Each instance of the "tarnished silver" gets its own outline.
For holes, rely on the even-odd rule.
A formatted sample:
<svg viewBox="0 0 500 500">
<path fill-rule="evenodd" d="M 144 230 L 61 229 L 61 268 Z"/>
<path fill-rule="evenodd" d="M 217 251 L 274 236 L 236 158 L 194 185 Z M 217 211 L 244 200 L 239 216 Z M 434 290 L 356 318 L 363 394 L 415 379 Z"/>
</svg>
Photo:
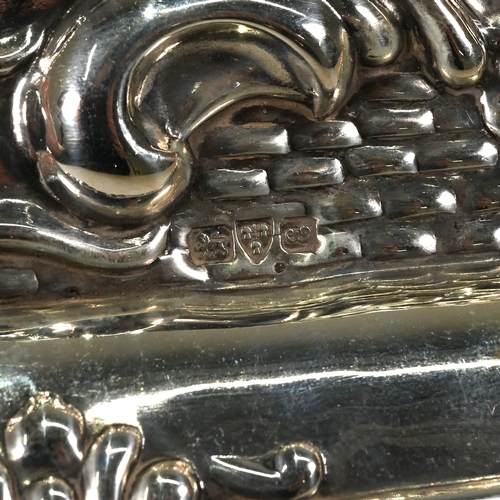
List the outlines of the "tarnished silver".
<svg viewBox="0 0 500 500">
<path fill-rule="evenodd" d="M 475 500 L 499 497 L 500 485 L 498 408 L 500 304 L 500 2 L 487 0 L 0 0 L 0 500 L 74 500 L 411 499 Z"/>
<path fill-rule="evenodd" d="M 58 396 L 47 393 L 42 393 L 30 399 L 23 408 L 10 419 L 5 430 L 5 448 L 7 457 L 23 480 L 31 480 L 52 474 L 59 474 L 65 477 L 74 474 L 79 467 L 82 460 L 84 421 L 80 412 L 75 408 L 61 400 Z"/>
</svg>

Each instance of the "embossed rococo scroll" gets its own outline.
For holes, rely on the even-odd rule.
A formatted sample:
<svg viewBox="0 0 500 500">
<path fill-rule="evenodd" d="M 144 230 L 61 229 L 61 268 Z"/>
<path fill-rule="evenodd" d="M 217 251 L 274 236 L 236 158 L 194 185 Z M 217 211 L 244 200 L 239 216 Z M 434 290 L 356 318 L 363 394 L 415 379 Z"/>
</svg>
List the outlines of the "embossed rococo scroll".
<svg viewBox="0 0 500 500">
<path fill-rule="evenodd" d="M 335 463 L 332 456 L 329 461 L 315 446 L 303 443 L 291 443 L 256 457 L 228 456 L 215 455 L 205 457 L 198 465 L 183 458 L 169 456 L 171 450 L 165 449 L 165 456 L 142 459 L 149 444 L 144 441 L 140 427 L 118 424 L 108 425 L 90 437 L 83 413 L 54 393 L 40 393 L 33 397 L 8 420 L 2 442 L 4 451 L 0 459 L 0 500 L 198 500 L 211 497 L 204 488 L 216 485 L 220 492 L 218 498 L 261 499 L 281 499 L 296 500 L 312 498 L 322 498 L 320 489 L 329 472 L 328 467 Z M 396 490 L 386 489 L 343 498 L 356 498 L 360 500 L 400 498 L 496 498 L 500 489 L 500 476 L 489 476 L 424 485 L 407 485 Z"/>
<path fill-rule="evenodd" d="M 124 0 L 117 2 L 79 2 L 66 13 L 15 90 L 13 106 L 14 133 L 21 148 L 37 162 L 43 184 L 56 198 L 84 215 L 112 222 L 128 222 L 150 218 L 172 206 L 188 188 L 197 163 L 187 141 L 202 125 L 224 109 L 245 100 L 270 97 L 306 103 L 317 120 L 337 114 L 351 92 L 354 81 L 357 46 L 361 61 L 370 67 L 391 64 L 403 51 L 404 33 L 399 29 L 396 9 L 368 1 L 359 6 L 353 1 L 297 3 L 248 0 L 236 2 L 132 2 Z M 430 48 L 431 62 L 438 76 L 451 87 L 465 88 L 479 82 L 486 66 L 486 48 L 475 22 L 454 6 L 421 2 L 408 2 Z M 297 149 L 338 148 L 343 144 L 326 139 L 315 144 L 301 132 L 289 145 L 287 130 L 280 128 L 260 134 L 258 128 L 249 127 L 234 145 L 233 131 L 215 137 L 209 151 L 218 156 L 252 156 L 256 154 L 285 154 L 295 145 Z M 356 145 L 358 134 L 353 126 L 337 133 L 347 136 L 344 146 Z M 416 122 L 414 132 L 429 132 L 433 123 L 420 131 L 418 109 L 405 118 Z M 249 182 L 256 185 L 247 194 L 263 195 L 263 178 L 252 181 L 249 173 Z M 493 131 L 496 122 L 489 112 L 488 120 Z M 208 190 L 217 192 L 217 184 Z"/>
<path fill-rule="evenodd" d="M 120 500 L 125 497 L 131 500 L 199 500 L 202 494 L 201 487 L 202 481 L 194 467 L 186 460 L 157 458 L 149 463 L 139 463 L 144 442 L 140 429 L 127 425 L 112 425 L 105 428 L 86 446 L 84 414 L 54 393 L 41 393 L 34 397 L 7 422 L 4 441 L 6 453 L 0 465 L 0 500 L 12 500 L 18 498 L 18 492 L 24 500 L 47 500 L 52 499 L 75 500 L 79 498 L 87 500 Z M 291 444 L 260 457 L 207 457 L 209 474 L 215 481 L 247 498 L 286 498 L 296 500 L 314 495 L 325 475 L 324 457 L 313 446 L 302 444 Z"/>
<path fill-rule="evenodd" d="M 1 4 L 0 18 L 6 33 L 0 44 L 4 150 L 2 160 L 6 188 L 0 195 L 0 247 L 8 256 L 19 253 L 49 256 L 49 261 L 71 279 L 81 267 L 94 268 L 108 297 L 117 294 L 116 282 L 106 272 L 134 272 L 142 267 L 150 287 L 184 281 L 205 289 L 261 283 L 287 285 L 358 274 L 383 273 L 427 266 L 446 268 L 496 258 L 500 247 L 500 172 L 498 153 L 500 134 L 500 8 L 495 0 L 211 0 L 93 0 L 29 1 L 13 7 Z M 6 262 L 7 297 L 46 291 L 56 301 L 61 295 L 44 285 L 42 272 Z M 73 295 L 88 297 L 89 289 L 82 286 Z"/>
</svg>

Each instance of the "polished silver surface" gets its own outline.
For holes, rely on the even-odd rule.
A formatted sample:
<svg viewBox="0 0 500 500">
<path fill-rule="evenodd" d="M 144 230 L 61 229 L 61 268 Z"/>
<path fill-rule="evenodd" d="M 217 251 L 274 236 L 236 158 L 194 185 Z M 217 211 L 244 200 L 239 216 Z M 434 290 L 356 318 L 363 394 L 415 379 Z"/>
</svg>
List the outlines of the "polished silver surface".
<svg viewBox="0 0 500 500">
<path fill-rule="evenodd" d="M 34 23 L 23 27 L 22 29 L 14 30 L 4 30 L 0 39 L 0 76 L 7 76 L 15 71 L 17 67 L 28 61 L 40 48 L 43 42 L 43 32 L 40 23 Z"/>
<path fill-rule="evenodd" d="M 108 427 L 94 442 L 88 452 L 82 472 L 83 496 L 84 500 L 118 500 L 122 498 L 129 473 L 138 457 L 142 443 L 142 436 L 137 428 L 121 425 Z"/>
<path fill-rule="evenodd" d="M 231 127 L 227 129 L 219 130 L 205 138 L 204 150 L 204 154 L 208 156 L 221 157 L 248 157 L 262 155 L 280 155 L 287 154 L 290 150 L 287 131 L 282 127 L 276 126 L 257 125 L 252 127 L 248 126 Z"/>
<path fill-rule="evenodd" d="M 299 444 L 292 444 L 263 456 L 250 459 L 244 459 L 232 456 L 211 456 L 210 472 L 216 481 L 225 484 L 231 489 L 245 497 L 282 498 L 308 498 L 316 493 L 324 476 L 324 469 L 323 458 L 319 452 L 309 445 Z"/>
<path fill-rule="evenodd" d="M 443 170 L 441 169 L 455 170 L 496 166 L 498 162 L 498 150 L 496 144 L 492 142 L 489 138 L 479 135 L 475 135 L 469 136 L 464 134 L 459 138 L 451 136 L 448 141 L 441 141 L 428 143 L 421 147 L 417 153 L 417 160 L 422 170 Z"/>
<path fill-rule="evenodd" d="M 224 169 L 215 169 L 207 171 L 203 176 L 202 181 L 202 198 L 211 200 L 218 199 L 251 198 L 268 195 L 270 192 L 266 170 L 261 169 L 241 170 L 243 171 Z"/>
<path fill-rule="evenodd" d="M 413 136 L 427 134 L 433 134 L 435 131 L 434 118 L 432 112 L 421 107 L 411 108 L 406 107 L 403 109 L 392 109 L 390 108 L 369 110 L 360 114 L 358 121 L 359 127 L 363 134 L 369 138 L 386 137 Z"/>
<path fill-rule="evenodd" d="M 200 496 L 200 491 L 197 477 L 193 469 L 188 463 L 178 460 L 176 461 L 165 461 L 157 463 L 146 468 L 139 476 L 134 484 L 131 496 L 131 500 L 150 500 L 154 499 L 165 500 L 169 499 L 174 500 L 197 500 Z"/>
<path fill-rule="evenodd" d="M 457 204 L 456 195 L 454 191 L 436 180 L 430 180 L 423 182 L 420 180 L 411 179 L 403 184 L 405 189 L 398 192 L 394 192 L 393 186 L 389 185 L 386 195 L 385 212 L 392 219 L 411 217 L 418 217 L 443 213 L 456 213 L 457 209 Z"/>
<path fill-rule="evenodd" d="M 74 493 L 67 483 L 57 478 L 50 477 L 49 478 L 35 483 L 28 489 L 24 491 L 23 496 L 28 500 L 74 500 L 75 498 Z"/>
<path fill-rule="evenodd" d="M 240 500 L 247 499 L 416 500 L 473 500 L 498 498 L 500 490 L 498 399 L 499 374 L 500 190 L 500 4 L 489 0 L 0 0 L 0 489 L 1 500 Z"/>
<path fill-rule="evenodd" d="M 6 468 L 5 468 L 3 464 L 0 464 L 0 498 L 3 500 L 12 500 L 15 498 L 13 489 L 11 479 Z"/>
<path fill-rule="evenodd" d="M 438 94 L 432 86 L 422 75 L 418 75 L 407 73 L 394 73 L 386 76 L 371 78 L 362 86 L 362 91 L 365 98 L 374 101 L 383 101 L 388 102 L 397 101 L 401 102 L 422 101 L 428 101 L 436 98 Z"/>
<path fill-rule="evenodd" d="M 342 165 L 338 159 L 326 157 L 305 157 L 307 158 L 288 159 L 274 162 L 268 171 L 270 182 L 274 190 L 290 190 L 296 188 L 329 186 L 343 183 L 344 178 Z"/>
<path fill-rule="evenodd" d="M 314 123 L 310 123 L 305 126 L 300 126 L 296 129 L 292 131 L 290 139 L 293 148 L 299 150 L 334 149 L 342 149 L 348 147 L 357 145 L 361 143 L 361 138 L 356 128 L 353 123 L 340 121 L 331 121 L 333 122 Z"/>
<path fill-rule="evenodd" d="M 398 17 L 391 8 L 378 2 L 359 0 L 333 0 L 331 3 L 340 14 L 350 30 L 356 42 L 361 60 L 366 66 L 380 66 L 388 64 L 394 61 L 401 51 L 403 46 L 403 34 L 398 27 Z"/>
<path fill-rule="evenodd" d="M 266 23 L 255 24 L 255 16 L 262 8 L 260 1 L 233 3 L 221 0 L 219 4 L 154 2 L 150 4 L 122 1 L 115 6 L 102 1 L 95 6 L 89 1 L 74 5 L 59 24 L 28 74 L 20 80 L 14 94 L 13 116 L 15 137 L 21 147 L 33 158 L 48 151 L 58 166 L 95 192 L 94 196 L 111 194 L 108 184 L 121 183 L 124 199 L 114 199 L 118 214 L 130 203 L 139 208 L 129 216 L 141 218 L 164 209 L 175 201 L 187 187 L 192 175 L 191 160 L 184 150 L 184 141 L 199 125 L 234 102 L 249 97 L 286 97 L 309 101 L 318 117 L 330 113 L 346 94 L 345 82 L 353 75 L 352 51 L 345 29 L 333 9 L 325 3 L 312 4 L 308 16 L 302 15 L 300 7 L 277 2 L 266 6 Z M 79 197 L 80 203 L 112 222 L 113 216 L 95 204 L 90 193 Z M 50 185 L 48 174 L 40 164 L 39 169 L 48 189 L 60 200 L 62 195 Z M 178 74 L 179 80 L 170 79 L 173 88 L 155 85 L 155 80 L 165 81 L 165 74 Z M 116 21 L 110 25 L 99 22 L 112 14 Z M 89 120 L 99 122 L 100 126 L 86 130 Z M 307 52 L 297 43 L 302 40 L 307 41 Z M 228 19 L 240 19 L 239 23 L 227 23 Z M 241 61 L 241 69 L 234 66 L 234 61 Z M 245 44 L 238 41 L 245 34 Z M 220 73 L 220 81 L 213 77 Z M 214 101 L 214 90 L 219 97 Z"/>
<path fill-rule="evenodd" d="M 433 68 L 444 83 L 453 87 L 465 87 L 478 83 L 486 66 L 486 51 L 482 37 L 477 26 L 460 4 L 454 1 L 446 0 L 431 1 L 425 0 L 410 0 L 405 2 L 405 6 L 410 10 L 421 30 L 422 35 L 432 55 Z"/>
<path fill-rule="evenodd" d="M 5 198 L 0 200 L 0 247 L 20 251 L 43 252 L 67 260 L 86 265 L 108 268 L 128 268 L 147 265 L 157 259 L 164 251 L 168 234 L 168 226 L 160 225 L 148 233 L 134 238 L 104 238 L 69 225 L 59 220 L 46 211 L 41 206 L 26 200 Z M 27 291 L 33 291 L 34 285 L 30 285 Z"/>
<path fill-rule="evenodd" d="M 448 301 L 432 306 L 423 292 L 419 298 L 422 305 L 391 310 L 383 306 L 369 314 L 334 315 L 329 319 L 315 319 L 256 327 L 205 329 L 184 328 L 168 332 L 161 325 L 136 335 L 107 336 L 74 335 L 68 331 L 46 342 L 21 342 L 14 337 L 2 338 L 2 353 L 15 363 L 1 368 L 10 382 L 2 388 L 1 412 L 6 415 L 25 404 L 29 394 L 36 394 L 39 386 L 50 386 L 80 409 L 85 418 L 85 465 L 66 481 L 78 486 L 78 479 L 88 470 L 87 481 L 96 481 L 97 470 L 102 484 L 120 487 L 119 462 L 130 488 L 153 480 L 159 469 L 162 476 L 187 486 L 199 484 L 201 494 L 214 498 L 291 497 L 298 490 L 318 485 L 317 498 L 484 498 L 498 495 L 498 465 L 494 457 L 498 446 L 497 397 L 498 375 L 498 299 L 464 302 L 457 293 L 453 303 L 448 289 Z M 280 484 L 280 464 L 309 464 L 299 458 L 313 459 L 315 465 L 297 476 L 295 468 Z M 190 464 L 172 471 L 172 460 Z M 385 286 L 399 286 L 397 273 Z M 222 469 L 220 474 L 213 471 L 214 458 Z M 469 293 L 465 284 L 462 289 L 462 298 Z M 134 464 L 128 462 L 141 450 Z M 415 277 L 415 289 L 423 285 Z M 304 445 L 292 439 L 300 436 Z"/>
<path fill-rule="evenodd" d="M 376 145 L 378 146 L 366 146 L 350 150 L 346 153 L 347 167 L 350 172 L 359 177 L 375 175 L 384 175 L 416 173 L 418 170 L 415 151 L 408 147 Z"/>
</svg>

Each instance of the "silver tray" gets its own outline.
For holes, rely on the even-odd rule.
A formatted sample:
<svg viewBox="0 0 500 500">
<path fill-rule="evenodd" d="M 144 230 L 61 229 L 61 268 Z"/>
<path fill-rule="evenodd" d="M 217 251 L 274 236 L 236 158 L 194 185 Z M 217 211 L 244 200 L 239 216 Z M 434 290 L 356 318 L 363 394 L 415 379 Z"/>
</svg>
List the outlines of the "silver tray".
<svg viewBox="0 0 500 500">
<path fill-rule="evenodd" d="M 494 0 L 0 0 L 0 500 L 81 500 L 350 499 L 494 499 L 500 494 L 499 354 L 500 220 L 500 4 Z"/>
</svg>

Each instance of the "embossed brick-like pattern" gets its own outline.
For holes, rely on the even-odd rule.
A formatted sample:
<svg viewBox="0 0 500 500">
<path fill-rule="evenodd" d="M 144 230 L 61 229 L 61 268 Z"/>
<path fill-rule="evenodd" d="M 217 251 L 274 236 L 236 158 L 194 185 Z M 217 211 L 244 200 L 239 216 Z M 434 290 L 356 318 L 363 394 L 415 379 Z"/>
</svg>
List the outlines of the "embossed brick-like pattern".
<svg viewBox="0 0 500 500">
<path fill-rule="evenodd" d="M 461 251 L 470 252 L 499 250 L 500 221 L 493 216 L 500 211 L 500 172 L 498 164 L 498 143 L 485 129 L 473 96 L 439 93 L 420 76 L 399 73 L 389 82 L 383 77 L 370 83 L 370 91 L 363 91 L 348 104 L 337 120 L 299 125 L 281 120 L 279 124 L 287 130 L 291 152 L 283 156 L 255 155 L 245 160 L 228 160 L 218 166 L 243 172 L 258 168 L 267 173 L 271 190 L 268 196 L 248 201 L 251 213 L 252 205 L 258 203 L 261 211 L 278 203 L 302 203 L 307 214 L 317 220 L 320 242 L 314 258 L 305 259 L 301 266 L 365 257 L 373 259 L 440 254 Z M 328 230 L 335 230 L 358 242 L 360 251 L 333 252 L 323 236 Z M 244 120 L 233 128 L 248 131 L 253 125 Z M 252 112 L 249 119 L 259 119 L 259 114 Z M 202 163 L 211 164 L 209 158 L 200 158 Z M 261 119 L 270 115 L 263 113 Z"/>
</svg>

